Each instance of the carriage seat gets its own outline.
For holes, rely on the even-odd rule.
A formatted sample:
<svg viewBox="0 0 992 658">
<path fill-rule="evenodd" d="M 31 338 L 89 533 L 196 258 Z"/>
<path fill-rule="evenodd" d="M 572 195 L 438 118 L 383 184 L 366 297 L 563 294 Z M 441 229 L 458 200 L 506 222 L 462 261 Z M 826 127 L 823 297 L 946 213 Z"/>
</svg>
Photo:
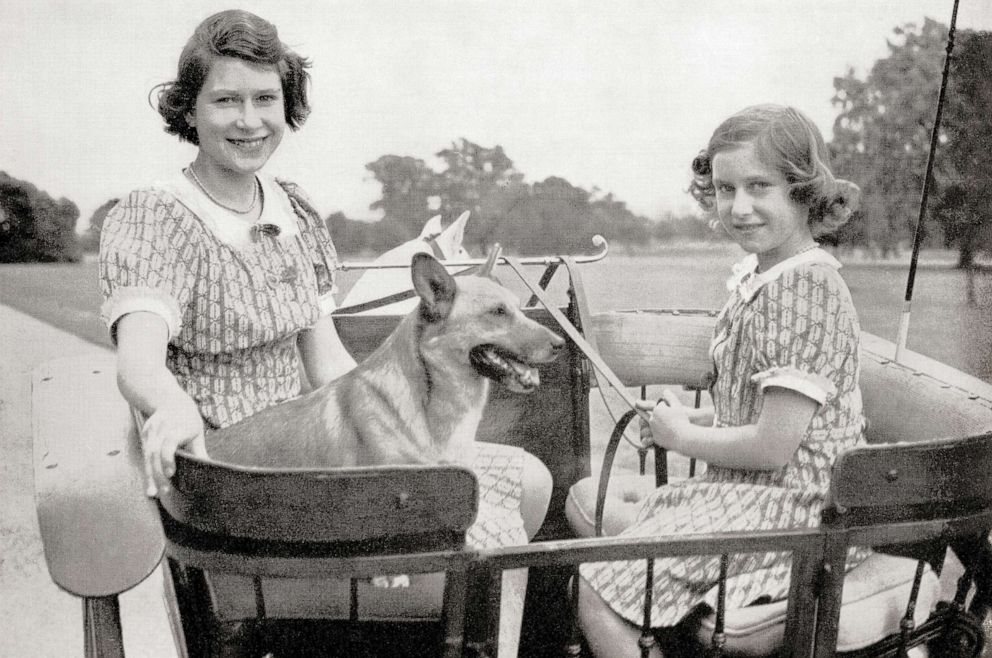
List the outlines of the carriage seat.
<svg viewBox="0 0 992 658">
<path fill-rule="evenodd" d="M 893 344 L 870 334 L 862 334 L 861 382 L 868 444 L 913 442 L 981 434 L 992 429 L 992 386 L 922 355 L 908 352 L 900 364 L 892 361 Z M 837 650 L 848 651 L 864 647 L 899 631 L 899 622 L 908 601 L 917 562 L 911 559 L 877 553 L 845 575 Z M 728 651 L 760 656 L 781 641 L 784 630 L 786 600 L 726 611 L 725 627 Z M 654 489 L 654 477 L 616 474 L 610 477 L 604 516 L 604 534 L 615 535 L 632 523 L 645 496 Z M 598 479 L 585 478 L 571 487 L 566 503 L 566 516 L 578 536 L 593 537 Z M 927 565 L 914 615 L 918 625 L 924 622 L 936 604 L 940 591 L 939 579 Z M 714 617 L 704 618 L 699 633 L 712 634 Z"/>
<path fill-rule="evenodd" d="M 847 574 L 844 585 L 837 651 L 850 651 L 863 648 L 899 631 L 899 625 L 908 601 L 917 564 L 916 560 L 881 554 L 874 554 Z M 782 600 L 765 604 L 727 610 L 725 620 L 726 650 L 733 655 L 758 656 L 768 655 L 782 644 L 785 627 L 787 601 Z M 610 480 L 604 515 L 604 534 L 615 535 L 633 521 L 643 499 L 655 489 L 654 476 L 614 475 Z M 566 503 L 566 514 L 576 534 L 581 537 L 595 537 L 595 508 L 598 483 L 596 478 L 585 478 L 571 487 Z M 939 578 L 928 566 L 925 571 L 914 616 L 917 624 L 923 624 L 936 604 L 940 593 Z M 703 618 L 698 632 L 702 643 L 708 643 L 714 629 L 715 613 Z"/>
</svg>

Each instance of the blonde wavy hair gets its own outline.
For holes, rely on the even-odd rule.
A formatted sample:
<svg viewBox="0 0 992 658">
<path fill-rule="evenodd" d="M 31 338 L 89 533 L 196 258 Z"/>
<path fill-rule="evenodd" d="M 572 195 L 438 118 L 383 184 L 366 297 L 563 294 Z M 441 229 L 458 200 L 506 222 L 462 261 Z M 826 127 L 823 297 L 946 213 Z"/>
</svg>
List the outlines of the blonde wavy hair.
<svg viewBox="0 0 992 658">
<path fill-rule="evenodd" d="M 809 227 L 814 238 L 834 232 L 846 223 L 857 209 L 860 198 L 860 188 L 852 182 L 835 178 L 829 167 L 829 153 L 820 131 L 806 115 L 792 107 L 764 104 L 745 108 L 722 122 L 713 133 L 706 148 L 693 159 L 691 168 L 693 176 L 689 191 L 705 212 L 714 213 L 716 206 L 716 192 L 712 177 L 712 159 L 718 152 L 734 149 L 749 143 L 753 144 L 758 158 L 781 173 L 789 185 L 789 195 L 792 200 L 809 208 Z"/>
</svg>

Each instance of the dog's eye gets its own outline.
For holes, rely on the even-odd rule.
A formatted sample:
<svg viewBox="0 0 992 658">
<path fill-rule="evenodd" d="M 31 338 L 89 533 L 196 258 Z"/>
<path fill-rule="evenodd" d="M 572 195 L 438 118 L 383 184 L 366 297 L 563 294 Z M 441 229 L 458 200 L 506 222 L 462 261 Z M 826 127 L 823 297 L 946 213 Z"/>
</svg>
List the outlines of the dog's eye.
<svg viewBox="0 0 992 658">
<path fill-rule="evenodd" d="M 491 314 L 495 316 L 504 316 L 508 314 L 508 310 L 507 307 L 501 304 L 492 308 L 490 311 Z"/>
</svg>

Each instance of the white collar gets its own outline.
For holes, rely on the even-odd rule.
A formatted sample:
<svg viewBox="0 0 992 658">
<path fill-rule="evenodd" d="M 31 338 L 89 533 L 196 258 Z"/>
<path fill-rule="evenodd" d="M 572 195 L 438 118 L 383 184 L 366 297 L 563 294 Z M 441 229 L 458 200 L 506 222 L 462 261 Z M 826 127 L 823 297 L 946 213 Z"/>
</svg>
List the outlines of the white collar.
<svg viewBox="0 0 992 658">
<path fill-rule="evenodd" d="M 265 199 L 262 212 L 257 222 L 251 223 L 209 201 L 203 192 L 181 172 L 177 176 L 163 182 L 156 183 L 155 187 L 168 191 L 202 221 L 205 226 L 221 241 L 235 248 L 242 248 L 253 243 L 251 228 L 253 224 L 271 224 L 279 227 L 278 239 L 294 237 L 300 232 L 291 202 L 284 189 L 272 177 L 261 174 L 257 175 Z"/>
<path fill-rule="evenodd" d="M 823 249 L 818 247 L 795 255 L 778 263 L 765 272 L 758 272 L 758 260 L 756 254 L 750 254 L 740 261 L 732 266 L 732 274 L 726 283 L 727 289 L 732 292 L 737 290 L 744 301 L 750 301 L 764 285 L 780 277 L 783 273 L 803 264 L 814 263 L 826 264 L 839 270 L 842 266 L 839 261 Z"/>
</svg>

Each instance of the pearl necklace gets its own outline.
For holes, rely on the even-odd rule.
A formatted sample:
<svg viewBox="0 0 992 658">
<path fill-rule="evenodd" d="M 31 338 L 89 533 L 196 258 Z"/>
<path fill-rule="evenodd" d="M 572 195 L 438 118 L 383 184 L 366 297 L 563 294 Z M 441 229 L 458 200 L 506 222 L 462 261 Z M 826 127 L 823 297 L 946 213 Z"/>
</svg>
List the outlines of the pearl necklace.
<svg viewBox="0 0 992 658">
<path fill-rule="evenodd" d="M 813 242 L 813 243 L 797 251 L 792 257 L 794 257 L 818 248 L 820 247 L 819 243 Z"/>
<path fill-rule="evenodd" d="M 251 213 L 255 208 L 259 198 L 257 178 L 253 180 L 253 195 L 252 200 L 248 208 L 244 210 L 237 209 L 223 203 L 215 197 L 204 185 L 197 176 L 192 162 L 187 170 L 193 180 L 202 192 L 215 204 L 231 212 L 241 215 L 246 215 Z"/>
</svg>

